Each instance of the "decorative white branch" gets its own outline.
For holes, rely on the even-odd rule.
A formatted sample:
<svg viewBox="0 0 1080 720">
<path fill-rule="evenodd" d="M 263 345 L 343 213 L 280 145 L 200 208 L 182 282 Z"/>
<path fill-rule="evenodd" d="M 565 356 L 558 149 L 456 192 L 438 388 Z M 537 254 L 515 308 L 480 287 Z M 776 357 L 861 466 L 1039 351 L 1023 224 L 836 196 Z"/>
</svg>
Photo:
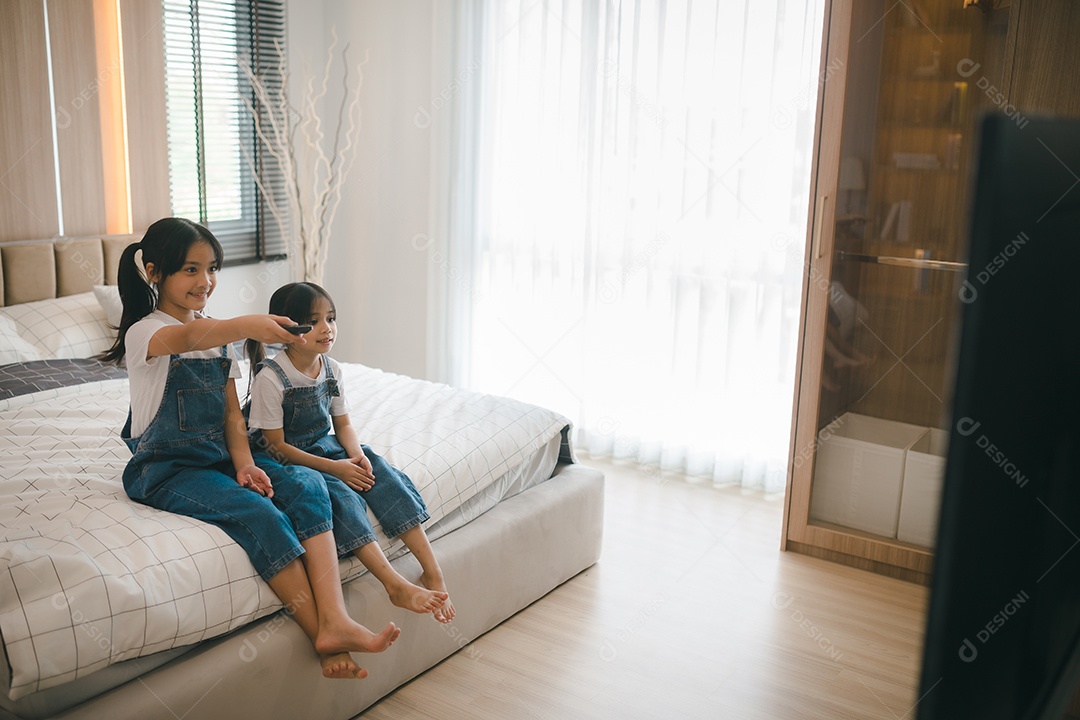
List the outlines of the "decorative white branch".
<svg viewBox="0 0 1080 720">
<path fill-rule="evenodd" d="M 256 134 L 263 148 L 279 165 L 285 181 L 281 197 L 275 196 L 259 174 L 255 159 L 245 149 L 244 156 L 269 213 L 285 239 L 294 279 L 322 284 L 328 250 L 329 235 L 355 155 L 356 142 L 361 128 L 361 109 L 359 95 L 363 80 L 362 68 L 369 56 L 356 66 L 356 82 L 351 88 L 347 44 L 341 53 L 343 67 L 342 96 L 332 134 L 332 146 L 328 151 L 325 145 L 327 138 L 317 107 L 327 94 L 337 43 L 336 30 L 332 30 L 332 37 L 320 82 L 309 76 L 298 108 L 290 103 L 288 97 L 290 75 L 279 42 L 274 40 L 278 58 L 276 70 L 281 85 L 275 89 L 253 69 L 248 58 L 238 58 L 238 64 L 253 89 L 255 104 L 242 95 L 241 100 L 253 119 Z"/>
</svg>

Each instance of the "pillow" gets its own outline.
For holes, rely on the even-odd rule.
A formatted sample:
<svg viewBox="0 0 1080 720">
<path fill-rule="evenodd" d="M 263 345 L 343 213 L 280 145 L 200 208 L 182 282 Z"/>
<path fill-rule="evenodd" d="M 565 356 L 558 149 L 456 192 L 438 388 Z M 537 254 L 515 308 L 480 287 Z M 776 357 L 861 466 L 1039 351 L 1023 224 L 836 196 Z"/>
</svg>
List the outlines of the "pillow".
<svg viewBox="0 0 1080 720">
<path fill-rule="evenodd" d="M 0 366 L 12 363 L 27 362 L 41 359 L 39 351 L 32 345 L 18 335 L 18 331 L 14 323 L 5 316 L 0 316 Z"/>
<path fill-rule="evenodd" d="M 105 312 L 108 324 L 114 328 L 118 328 L 121 320 L 123 307 L 120 299 L 117 285 L 93 285 L 92 290 L 99 304 Z"/>
<path fill-rule="evenodd" d="M 20 304 L 0 308 L 0 315 L 13 323 L 19 336 L 38 350 L 42 359 L 90 357 L 109 348 L 115 340 L 115 333 L 108 328 L 105 312 L 95 298 L 94 293 L 89 291 L 84 293 Z"/>
</svg>

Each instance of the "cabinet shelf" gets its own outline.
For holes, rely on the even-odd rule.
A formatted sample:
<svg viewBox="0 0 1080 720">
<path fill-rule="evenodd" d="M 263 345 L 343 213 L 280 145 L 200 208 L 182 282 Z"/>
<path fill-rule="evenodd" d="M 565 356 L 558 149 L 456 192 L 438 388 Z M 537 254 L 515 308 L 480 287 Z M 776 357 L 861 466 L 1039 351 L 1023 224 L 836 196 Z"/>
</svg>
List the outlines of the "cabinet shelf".
<svg viewBox="0 0 1080 720">
<path fill-rule="evenodd" d="M 898 74 L 888 79 L 896 84 L 915 84 L 920 83 L 952 86 L 965 81 L 956 77 L 948 77 L 944 73 L 940 75 L 926 76 L 918 76 L 907 74 Z"/>
<path fill-rule="evenodd" d="M 921 22 L 917 22 L 913 26 L 899 27 L 892 25 L 886 29 L 886 33 L 893 38 L 899 37 L 903 39 L 912 38 L 943 38 L 947 36 L 957 36 L 965 38 L 970 37 L 973 23 L 955 20 L 946 24 L 930 25 L 929 27 Z"/>
<path fill-rule="evenodd" d="M 963 125 L 959 123 L 947 122 L 926 122 L 904 121 L 886 121 L 882 123 L 882 128 L 890 130 L 916 130 L 961 132 L 965 129 Z"/>
<path fill-rule="evenodd" d="M 905 175 L 955 175 L 959 172 L 958 168 L 938 167 L 909 167 L 911 168 L 897 167 L 892 164 L 885 164 L 874 168 L 888 174 Z"/>
<path fill-rule="evenodd" d="M 953 272 L 964 272 L 968 267 L 967 263 L 956 261 L 936 260 L 924 258 L 876 255 L 842 251 L 838 251 L 838 258 L 842 261 L 854 261 L 864 263 L 902 267 L 923 270 L 939 270 Z"/>
</svg>

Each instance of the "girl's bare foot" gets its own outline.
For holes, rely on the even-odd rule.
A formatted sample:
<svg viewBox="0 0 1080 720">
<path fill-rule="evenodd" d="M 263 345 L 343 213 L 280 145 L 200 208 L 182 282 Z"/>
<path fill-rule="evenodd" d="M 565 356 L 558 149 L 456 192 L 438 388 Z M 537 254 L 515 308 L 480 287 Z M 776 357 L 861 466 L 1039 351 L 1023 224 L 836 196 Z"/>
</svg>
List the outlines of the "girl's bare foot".
<svg viewBox="0 0 1080 720">
<path fill-rule="evenodd" d="M 442 623 L 448 623 L 454 618 L 456 611 L 446 589 L 445 583 L 441 575 L 438 576 L 430 575 L 426 572 L 422 574 L 420 579 L 423 586 L 434 592 L 438 593 L 444 597 L 444 601 L 441 606 L 433 611 L 434 618 Z"/>
<path fill-rule="evenodd" d="M 341 622 L 320 627 L 315 642 L 316 651 L 323 655 L 354 652 L 382 652 L 391 646 L 401 632 L 392 622 L 381 632 L 377 634 L 347 618 Z"/>
<path fill-rule="evenodd" d="M 389 598 L 394 605 L 420 614 L 439 611 L 448 599 L 448 594 L 444 591 L 437 591 L 420 587 L 402 578 L 395 586 L 386 588 Z"/>
<path fill-rule="evenodd" d="M 324 677 L 335 679 L 364 679 L 368 674 L 367 670 L 358 666 L 347 652 L 322 655 L 320 660 Z"/>
</svg>

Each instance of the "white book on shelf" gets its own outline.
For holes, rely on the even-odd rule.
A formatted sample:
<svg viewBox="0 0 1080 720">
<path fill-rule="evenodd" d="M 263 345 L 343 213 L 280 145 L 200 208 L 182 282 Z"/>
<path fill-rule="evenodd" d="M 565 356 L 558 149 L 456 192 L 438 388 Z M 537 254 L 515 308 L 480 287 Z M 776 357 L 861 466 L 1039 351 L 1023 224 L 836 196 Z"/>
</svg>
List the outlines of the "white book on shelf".
<svg viewBox="0 0 1080 720">
<path fill-rule="evenodd" d="M 899 210 L 897 215 L 896 230 L 896 239 L 900 242 L 907 242 L 911 240 L 910 235 L 913 205 L 911 201 L 903 201 L 899 203 Z"/>
<path fill-rule="evenodd" d="M 887 214 L 883 224 L 880 236 L 880 240 L 887 240 L 896 222 L 897 216 L 899 212 L 899 203 L 892 203 Z"/>
</svg>

